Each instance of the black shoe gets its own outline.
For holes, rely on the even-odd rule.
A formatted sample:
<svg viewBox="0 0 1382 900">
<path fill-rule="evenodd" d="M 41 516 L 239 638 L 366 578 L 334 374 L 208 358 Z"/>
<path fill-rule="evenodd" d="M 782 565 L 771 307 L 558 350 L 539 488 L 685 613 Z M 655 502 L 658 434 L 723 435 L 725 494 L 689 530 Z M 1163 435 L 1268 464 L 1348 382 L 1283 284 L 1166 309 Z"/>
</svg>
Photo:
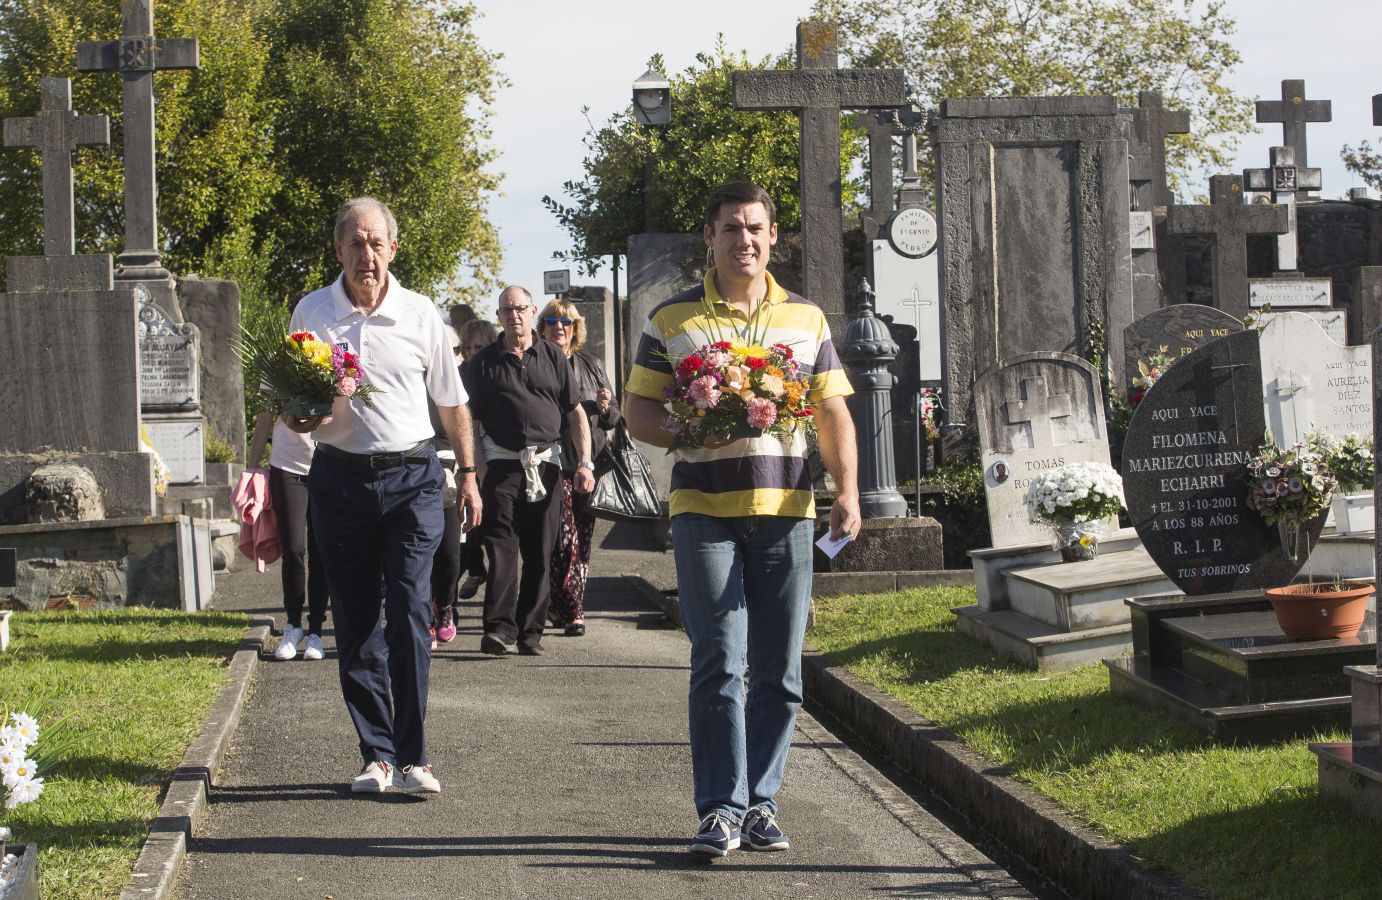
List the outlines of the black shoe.
<svg viewBox="0 0 1382 900">
<path fill-rule="evenodd" d="M 475 576 L 469 576 L 461 585 L 459 592 L 459 599 L 471 599 L 476 596 L 479 588 L 484 582 L 483 578 Z"/>
<path fill-rule="evenodd" d="M 517 648 L 515 644 L 507 642 L 497 635 L 488 633 L 482 636 L 480 647 L 481 652 L 497 656 L 503 656 L 515 653 Z"/>
<path fill-rule="evenodd" d="M 574 623 L 565 627 L 564 634 L 570 637 L 577 637 L 584 636 L 586 632 L 584 623 Z"/>
<path fill-rule="evenodd" d="M 539 643 L 532 645 L 519 645 L 518 650 L 519 655 L 530 656 L 541 656 L 545 655 L 545 651 Z"/>
</svg>

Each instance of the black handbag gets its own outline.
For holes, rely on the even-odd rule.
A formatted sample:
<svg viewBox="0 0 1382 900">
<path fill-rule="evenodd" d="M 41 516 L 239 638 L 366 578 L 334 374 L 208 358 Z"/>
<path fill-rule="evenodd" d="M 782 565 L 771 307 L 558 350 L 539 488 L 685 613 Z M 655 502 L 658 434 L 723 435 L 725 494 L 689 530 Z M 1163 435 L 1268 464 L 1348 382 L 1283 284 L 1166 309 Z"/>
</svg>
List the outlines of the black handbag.
<svg viewBox="0 0 1382 900">
<path fill-rule="evenodd" d="M 614 430 L 602 456 L 607 457 L 609 468 L 597 478 L 594 490 L 581 501 L 582 495 L 576 494 L 578 505 L 587 513 L 597 518 L 619 521 L 647 521 L 659 519 L 662 512 L 662 505 L 648 462 L 629 437 L 625 425 L 621 422 Z"/>
</svg>

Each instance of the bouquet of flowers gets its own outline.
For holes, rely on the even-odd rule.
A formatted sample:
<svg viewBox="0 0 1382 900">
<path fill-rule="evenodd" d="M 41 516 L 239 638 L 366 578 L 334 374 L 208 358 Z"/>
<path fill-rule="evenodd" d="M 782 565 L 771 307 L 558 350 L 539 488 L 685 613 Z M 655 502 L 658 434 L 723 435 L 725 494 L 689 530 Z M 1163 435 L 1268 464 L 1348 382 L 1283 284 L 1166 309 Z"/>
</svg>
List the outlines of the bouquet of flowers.
<svg viewBox="0 0 1382 900">
<path fill-rule="evenodd" d="M 922 418 L 927 439 L 933 441 L 938 440 L 940 436 L 938 417 L 940 406 L 939 397 L 936 388 L 922 388 L 919 393 L 918 402 L 919 413 Z"/>
<path fill-rule="evenodd" d="M 1165 353 L 1168 349 L 1167 345 L 1162 345 L 1157 353 L 1152 354 L 1145 360 L 1138 360 L 1138 367 L 1140 374 L 1132 378 L 1132 385 L 1134 389 L 1129 395 L 1129 404 L 1135 407 L 1141 402 L 1146 392 L 1150 389 L 1173 362 Z"/>
<path fill-rule="evenodd" d="M 289 332 L 281 316 L 271 316 L 266 328 L 256 331 L 242 328 L 243 340 L 235 347 L 242 357 L 246 383 L 256 383 L 262 386 L 275 413 L 298 418 L 309 418 L 329 415 L 336 396 L 357 399 L 372 407 L 370 396 L 378 390 L 367 381 L 357 355 L 321 341 L 312 331 Z"/>
<path fill-rule="evenodd" d="M 769 434 L 784 440 L 799 429 L 814 430 L 814 407 L 808 404 L 810 375 L 802 371 L 789 345 L 781 343 L 762 346 L 763 334 L 752 332 L 735 340 L 721 339 L 703 346 L 681 360 L 672 360 L 675 369 L 674 384 L 663 390 L 669 402 L 670 414 L 662 428 L 675 436 L 672 449 L 701 446 L 707 438 L 716 437 L 725 440 Z M 691 425 L 699 421 L 693 433 Z"/>
<path fill-rule="evenodd" d="M 1365 439 L 1354 433 L 1340 439 L 1329 436 L 1319 436 L 1324 452 L 1326 465 L 1338 482 L 1338 489 L 1344 493 L 1354 493 L 1372 490 L 1374 479 L 1374 442 L 1371 438 Z"/>
<path fill-rule="evenodd" d="M 1030 521 L 1059 525 L 1100 521 L 1115 516 L 1124 505 L 1123 489 L 1120 475 L 1111 467 L 1101 463 L 1072 463 L 1038 474 L 1032 480 L 1025 495 Z"/>
<path fill-rule="evenodd" d="M 1278 447 L 1269 435 L 1257 454 L 1247 464 L 1247 479 L 1250 489 L 1246 502 L 1249 508 L 1257 512 L 1270 524 L 1300 524 L 1313 520 L 1325 511 L 1339 482 L 1329 466 L 1329 438 L 1312 433 L 1306 439 L 1289 448 Z"/>
</svg>

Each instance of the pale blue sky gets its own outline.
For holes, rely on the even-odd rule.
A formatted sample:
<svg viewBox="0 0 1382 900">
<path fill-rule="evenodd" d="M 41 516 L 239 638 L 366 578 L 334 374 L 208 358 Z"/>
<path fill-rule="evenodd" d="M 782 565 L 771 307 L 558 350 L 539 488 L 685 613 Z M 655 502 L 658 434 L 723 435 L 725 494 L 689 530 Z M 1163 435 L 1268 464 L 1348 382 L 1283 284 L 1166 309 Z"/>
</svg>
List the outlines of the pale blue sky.
<svg viewBox="0 0 1382 900">
<path fill-rule="evenodd" d="M 562 182 L 580 178 L 586 121 L 580 109 L 589 105 L 591 119 L 599 124 L 628 102 L 631 82 L 644 71 L 649 55 L 661 51 L 671 72 L 690 66 L 696 52 L 712 49 L 718 32 L 731 50 L 745 49 L 754 58 L 792 47 L 796 20 L 810 12 L 810 0 L 747 3 L 742 0 L 703 0 L 680 7 L 624 0 L 589 0 L 580 4 L 553 0 L 475 0 L 483 14 L 476 26 L 482 44 L 505 55 L 501 67 L 513 85 L 499 94 L 493 124 L 493 143 L 501 154 L 496 168 L 504 174 L 503 195 L 493 201 L 490 215 L 499 228 L 505 252 L 503 280 L 541 290 L 542 271 L 567 267 L 551 259 L 551 252 L 569 247 L 567 237 L 541 203 L 543 194 L 560 195 Z M 1340 197 L 1359 182 L 1339 162 L 1340 146 L 1365 140 L 1382 141 L 1382 129 L 1371 125 L 1371 96 L 1382 91 L 1382 69 L 1375 46 L 1382 29 L 1382 5 L 1368 0 L 1316 0 L 1308 4 L 1285 0 L 1227 0 L 1226 9 L 1238 22 L 1233 41 L 1245 58 L 1229 82 L 1243 96 L 1278 99 L 1282 78 L 1305 78 L 1308 97 L 1333 100 L 1334 122 L 1309 126 L 1310 165 L 1322 168 L 1325 197 Z M 1269 147 L 1282 141 L 1279 124 L 1244 138 L 1237 168 L 1266 165 Z M 611 283 L 606 269 L 594 278 L 573 277 L 576 283 Z"/>
</svg>

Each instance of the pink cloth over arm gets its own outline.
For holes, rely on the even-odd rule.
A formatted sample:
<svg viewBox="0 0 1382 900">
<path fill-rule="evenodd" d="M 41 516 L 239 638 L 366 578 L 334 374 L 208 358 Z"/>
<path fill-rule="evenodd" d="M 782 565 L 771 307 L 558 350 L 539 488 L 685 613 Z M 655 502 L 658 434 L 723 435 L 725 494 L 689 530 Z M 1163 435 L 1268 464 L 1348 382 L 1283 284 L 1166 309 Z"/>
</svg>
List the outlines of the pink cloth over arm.
<svg viewBox="0 0 1382 900">
<path fill-rule="evenodd" d="M 255 563 L 257 572 L 264 573 L 267 565 L 279 559 L 282 553 L 276 518 L 272 505 L 267 471 L 262 469 L 247 469 L 241 475 L 232 492 L 231 500 L 241 524 L 239 547 L 241 554 Z"/>
</svg>

